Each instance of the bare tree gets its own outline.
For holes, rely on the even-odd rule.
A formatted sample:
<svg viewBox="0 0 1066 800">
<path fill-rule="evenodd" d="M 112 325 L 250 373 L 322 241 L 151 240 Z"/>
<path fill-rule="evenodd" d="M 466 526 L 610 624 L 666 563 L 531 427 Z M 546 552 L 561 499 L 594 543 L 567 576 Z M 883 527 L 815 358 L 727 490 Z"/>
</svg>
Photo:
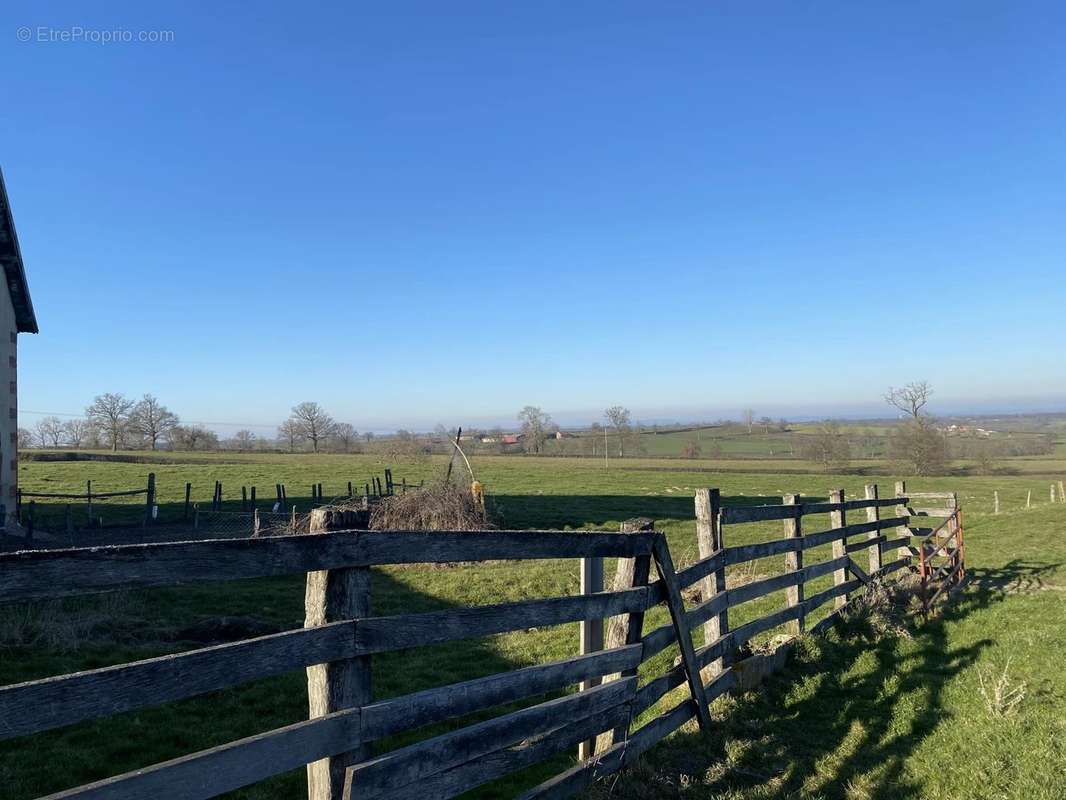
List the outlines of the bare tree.
<svg viewBox="0 0 1066 800">
<path fill-rule="evenodd" d="M 54 447 L 58 448 L 60 446 L 63 433 L 63 423 L 58 417 L 52 416 L 45 416 L 36 423 L 35 430 L 40 441 L 42 447 Z"/>
<path fill-rule="evenodd" d="M 755 417 L 755 411 L 749 408 L 742 411 L 742 418 L 747 427 L 748 433 L 751 434 Z"/>
<path fill-rule="evenodd" d="M 332 438 L 336 441 L 342 452 L 347 453 L 351 451 L 352 447 L 358 440 L 358 431 L 349 423 L 337 423 L 334 427 L 332 434 Z"/>
<path fill-rule="evenodd" d="M 369 444 L 374 438 L 374 433 L 370 431 L 367 431 L 362 434 L 365 441 Z"/>
<path fill-rule="evenodd" d="M 289 452 L 294 452 L 296 443 L 301 437 L 301 431 L 299 423 L 294 418 L 289 418 L 278 427 L 278 440 L 288 444 Z"/>
<path fill-rule="evenodd" d="M 526 406 L 516 415 L 521 423 L 521 429 L 524 436 L 523 445 L 527 452 L 537 454 L 541 452 L 548 430 L 552 424 L 551 417 L 538 407 Z"/>
<path fill-rule="evenodd" d="M 805 435 L 800 440 L 800 454 L 802 458 L 820 463 L 826 473 L 845 468 L 851 460 L 851 447 L 847 435 L 842 432 L 841 427 L 836 421 L 827 420 L 821 423 L 813 434 Z"/>
<path fill-rule="evenodd" d="M 922 411 L 929 401 L 933 393 L 931 386 L 925 380 L 906 384 L 899 388 L 890 388 L 883 397 L 887 403 L 916 420 L 922 415 Z"/>
<path fill-rule="evenodd" d="M 84 440 L 88 437 L 90 424 L 84 419 L 75 418 L 71 419 L 64 423 L 63 428 L 67 443 L 72 447 L 76 449 L 80 449 Z"/>
<path fill-rule="evenodd" d="M 184 450 L 218 450 L 219 443 L 218 434 L 200 425 L 175 425 L 168 431 L 168 439 L 173 449 Z"/>
<path fill-rule="evenodd" d="M 250 450 L 254 448 L 257 437 L 254 433 L 247 429 L 243 429 L 238 431 L 234 434 L 233 441 L 234 446 L 239 450 L 244 451 Z"/>
<path fill-rule="evenodd" d="M 129 422 L 130 429 L 137 433 L 148 443 L 151 450 L 156 450 L 160 440 L 166 437 L 170 430 L 180 423 L 177 416 L 150 394 L 146 394 L 136 403 L 131 412 Z"/>
<path fill-rule="evenodd" d="M 86 409 L 86 415 L 90 422 L 96 425 L 108 441 L 112 451 L 117 451 L 124 440 L 129 424 L 131 411 L 135 404 L 120 393 L 106 393 L 95 397 L 93 401 Z"/>
<path fill-rule="evenodd" d="M 896 428 L 889 440 L 890 452 L 896 459 L 911 469 L 914 474 L 921 476 L 944 473 L 949 459 L 948 443 L 944 434 L 936 428 L 934 419 L 923 412 L 933 393 L 932 387 L 925 381 L 917 381 L 898 388 L 890 388 L 883 398 L 887 403 L 907 415 L 909 419 Z"/>
<path fill-rule="evenodd" d="M 25 428 L 19 427 L 17 430 L 17 445 L 20 450 L 27 449 L 33 446 L 34 437 L 32 432 Z"/>
<path fill-rule="evenodd" d="M 335 423 L 331 416 L 319 405 L 313 402 L 303 402 L 293 407 L 291 419 L 295 421 L 301 436 L 312 443 L 313 451 L 317 453 L 319 449 L 319 442 L 331 436 Z"/>
<path fill-rule="evenodd" d="M 618 437 L 618 453 L 620 458 L 624 456 L 624 438 L 630 427 L 630 411 L 620 405 L 616 405 L 605 410 L 604 415 L 605 419 L 614 427 Z"/>
</svg>

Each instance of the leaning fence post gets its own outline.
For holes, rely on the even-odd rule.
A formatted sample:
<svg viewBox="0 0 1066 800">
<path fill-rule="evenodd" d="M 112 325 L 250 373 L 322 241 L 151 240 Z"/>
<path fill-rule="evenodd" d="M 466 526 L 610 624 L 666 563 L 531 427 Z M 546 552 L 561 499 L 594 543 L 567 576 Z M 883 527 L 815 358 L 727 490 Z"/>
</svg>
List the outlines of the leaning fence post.
<svg viewBox="0 0 1066 800">
<path fill-rule="evenodd" d="M 580 593 L 586 596 L 604 591 L 604 568 L 603 557 L 582 557 L 580 561 Z M 580 623 L 580 654 L 584 655 L 603 650 L 604 640 L 603 618 L 584 619 Z M 579 743 L 578 758 L 583 760 L 595 754 L 596 738 Z M 590 689 L 601 684 L 603 680 L 598 676 L 589 678 L 581 682 L 580 687 L 582 691 Z"/>
<path fill-rule="evenodd" d="M 724 547 L 720 518 L 721 504 L 719 488 L 697 489 L 695 496 L 695 511 L 697 523 L 697 541 L 701 560 L 710 557 Z M 704 624 L 704 646 L 710 645 L 729 632 L 728 611 L 724 608 L 721 613 L 713 617 Z M 726 591 L 725 567 L 723 566 L 700 582 L 704 603 L 715 595 Z M 727 659 L 723 657 L 715 660 L 708 668 L 709 677 L 714 677 L 720 674 L 728 663 Z"/>
<path fill-rule="evenodd" d="M 334 622 L 364 618 L 370 615 L 370 571 L 368 566 L 307 572 L 305 596 L 305 627 L 310 628 Z M 371 656 L 361 656 L 312 666 L 306 668 L 310 718 L 317 718 L 335 712 L 365 705 L 371 701 Z M 367 744 L 307 765 L 308 800 L 341 800 L 344 791 L 346 767 L 371 757 L 371 749 Z M 346 512 L 327 509 L 312 509 L 310 531 L 314 533 L 351 528 Z"/>
<path fill-rule="evenodd" d="M 794 517 L 783 519 L 785 537 L 796 540 L 796 549 L 785 552 L 785 572 L 797 572 L 803 570 L 802 532 L 800 494 L 791 494 L 783 496 L 783 504 L 797 507 Z M 796 635 L 804 633 L 805 627 L 805 615 L 803 611 L 804 595 L 804 585 L 801 577 L 798 583 L 786 588 L 786 608 L 799 607 L 799 616 L 789 624 Z"/>
<path fill-rule="evenodd" d="M 830 527 L 836 529 L 844 529 L 846 522 L 846 516 L 844 508 L 845 496 L 844 490 L 840 489 L 830 492 L 830 503 L 839 505 L 839 510 L 830 512 Z M 842 536 L 832 542 L 832 552 L 834 559 L 846 556 L 847 552 L 847 536 Z M 846 566 L 834 571 L 834 585 L 838 586 L 846 583 L 848 572 Z M 848 598 L 846 593 L 835 598 L 834 607 L 839 609 L 847 604 Z"/>
<path fill-rule="evenodd" d="M 874 502 L 875 504 L 866 508 L 867 522 L 876 523 L 880 520 L 880 507 L 875 503 L 879 500 L 878 484 L 865 484 L 865 498 Z M 875 541 L 868 550 L 870 576 L 878 572 L 883 565 L 881 542 Z M 882 534 L 879 528 L 869 532 L 867 538 L 871 540 L 877 540 Z"/>
</svg>

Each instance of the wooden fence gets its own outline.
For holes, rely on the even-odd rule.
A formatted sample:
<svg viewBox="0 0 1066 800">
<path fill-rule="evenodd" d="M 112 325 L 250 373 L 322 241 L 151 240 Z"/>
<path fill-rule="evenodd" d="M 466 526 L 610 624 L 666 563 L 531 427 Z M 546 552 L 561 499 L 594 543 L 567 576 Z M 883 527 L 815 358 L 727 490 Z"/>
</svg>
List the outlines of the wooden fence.
<svg viewBox="0 0 1066 800">
<path fill-rule="evenodd" d="M 207 798 L 307 765 L 311 800 L 345 797 L 448 798 L 600 737 L 598 753 L 586 744 L 586 759 L 524 795 L 531 798 L 568 796 L 624 766 L 694 716 L 703 730 L 710 725 L 708 704 L 743 680 L 734 654 L 747 640 L 783 624 L 802 632 L 811 613 L 831 601 L 835 610 L 809 629 L 822 630 L 836 619 L 849 595 L 871 580 L 910 566 L 916 555 L 905 495 L 882 499 L 871 485 L 862 499 L 847 500 L 841 490 L 824 502 L 808 502 L 794 494 L 777 505 L 721 507 L 718 490 L 701 490 L 696 496 L 699 561 L 677 571 L 664 534 L 652 530 L 629 533 L 534 531 L 436 532 L 402 531 L 333 531 L 346 520 L 326 510 L 316 516 L 319 534 L 0 554 L 0 603 L 118 590 L 306 573 L 306 627 L 258 638 L 0 688 L 0 739 L 12 738 L 191 697 L 306 667 L 310 719 L 54 795 L 58 798 Z M 377 565 L 539 559 L 585 559 L 587 565 L 605 557 L 620 559 L 611 591 L 393 616 L 371 616 L 369 568 Z M 369 662 L 375 654 L 541 626 L 613 618 L 604 650 L 378 701 L 372 699 Z M 383 737 L 579 684 L 582 689 L 375 756 L 370 746 Z M 726 547 L 724 541 L 730 525 L 781 520 L 785 536 L 770 541 Z M 780 554 L 787 572 L 729 587 L 726 568 Z M 785 589 L 785 606 L 766 616 L 731 628 L 728 612 L 738 605 Z M 681 658 L 675 666 L 638 683 L 639 666 L 676 642 Z M 634 721 L 675 688 L 688 684 L 688 697 L 638 728 Z M 669 610 L 669 623 L 645 632 L 644 613 L 661 604 Z M 806 582 L 832 574 L 833 585 L 810 595 L 803 593 Z M 804 555 L 830 544 L 833 558 L 805 564 Z M 828 529 L 808 532 L 802 521 L 829 514 Z M 702 588 L 699 603 L 688 609 L 681 593 L 696 584 Z M 691 632 L 703 626 L 703 645 L 696 649 Z M 848 522 L 852 511 L 863 511 L 865 521 Z"/>
</svg>

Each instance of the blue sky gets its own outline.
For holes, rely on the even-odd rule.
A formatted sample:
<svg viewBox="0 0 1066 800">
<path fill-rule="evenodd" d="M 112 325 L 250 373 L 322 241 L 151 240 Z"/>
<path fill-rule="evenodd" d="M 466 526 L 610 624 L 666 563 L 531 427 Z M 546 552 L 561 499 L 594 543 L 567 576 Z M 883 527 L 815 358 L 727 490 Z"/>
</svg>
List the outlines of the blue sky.
<svg viewBox="0 0 1066 800">
<path fill-rule="evenodd" d="M 0 152 L 42 333 L 20 341 L 20 406 L 25 411 L 79 412 L 96 392 L 154 393 L 186 419 L 272 426 L 297 402 L 311 399 L 364 430 L 507 420 L 524 404 L 538 404 L 564 422 L 595 417 L 604 406 L 622 402 L 643 418 L 735 415 L 747 405 L 773 416 L 880 412 L 886 386 L 924 377 L 934 384 L 941 409 L 1066 408 L 1064 325 L 1066 229 L 1066 5 L 987 2 L 951 3 L 299 3 L 12 3 L 0 39 L 6 119 Z M 50 41 L 79 26 L 84 31 L 173 31 L 169 43 Z"/>
</svg>

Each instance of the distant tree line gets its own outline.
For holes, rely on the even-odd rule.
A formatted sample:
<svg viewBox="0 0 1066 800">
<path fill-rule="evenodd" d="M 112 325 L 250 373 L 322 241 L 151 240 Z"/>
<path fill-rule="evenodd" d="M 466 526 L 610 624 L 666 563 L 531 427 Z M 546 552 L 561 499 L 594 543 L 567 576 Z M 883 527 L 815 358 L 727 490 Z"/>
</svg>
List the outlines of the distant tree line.
<svg viewBox="0 0 1066 800">
<path fill-rule="evenodd" d="M 359 452 L 361 435 L 351 424 L 336 421 L 316 403 L 306 402 L 294 406 L 290 417 L 278 427 L 276 437 L 260 436 L 248 429 L 238 430 L 232 437 L 222 438 L 214 431 L 200 423 L 185 423 L 155 396 L 146 393 L 138 401 L 119 393 L 108 392 L 96 396 L 85 410 L 84 417 L 64 419 L 51 415 L 43 417 L 30 429 L 18 428 L 18 445 L 23 449 L 32 447 L 123 450 L 127 449 L 201 451 L 225 449 L 242 451 L 276 449 L 319 452 Z M 365 433 L 365 440 L 369 442 L 374 435 Z"/>
</svg>

